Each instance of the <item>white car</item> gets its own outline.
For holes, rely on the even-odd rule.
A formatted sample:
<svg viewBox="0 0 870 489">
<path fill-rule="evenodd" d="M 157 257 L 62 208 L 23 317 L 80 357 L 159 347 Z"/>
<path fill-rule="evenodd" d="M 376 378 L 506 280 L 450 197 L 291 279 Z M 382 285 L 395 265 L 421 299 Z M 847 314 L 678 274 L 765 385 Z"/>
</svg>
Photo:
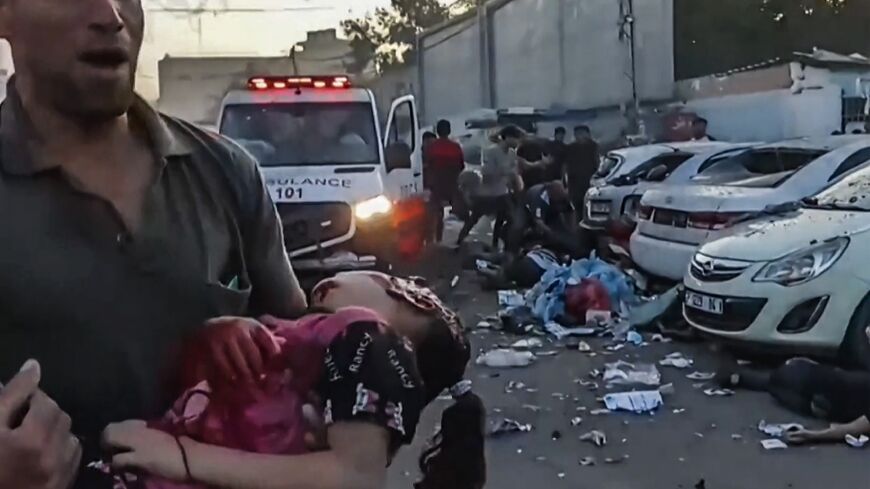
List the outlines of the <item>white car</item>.
<svg viewBox="0 0 870 489">
<path fill-rule="evenodd" d="M 593 230 L 603 230 L 608 223 L 619 219 L 623 215 L 634 215 L 644 192 L 662 184 L 688 184 L 698 173 L 751 147 L 753 143 L 718 144 L 712 151 L 707 145 L 695 145 L 685 148 L 660 154 L 637 166 L 629 172 L 614 178 L 604 185 L 590 188 L 585 197 L 583 224 L 585 228 Z M 662 174 L 652 174 L 660 165 L 666 169 Z"/>
<path fill-rule="evenodd" d="M 803 208 L 777 219 L 766 219 L 740 226 L 737 234 L 705 244 L 698 251 L 684 280 L 686 289 L 684 316 L 694 328 L 727 340 L 751 345 L 788 347 L 789 351 L 804 352 L 841 351 L 849 360 L 870 368 L 870 347 L 864 332 L 870 321 L 870 261 L 866 252 L 870 247 L 870 169 L 865 168 L 849 175 L 813 198 L 805 200 Z"/>
<path fill-rule="evenodd" d="M 682 151 L 699 153 L 721 147 L 725 147 L 729 143 L 706 142 L 686 142 L 654 144 L 622 148 L 610 151 L 602 158 L 598 169 L 591 181 L 591 187 L 596 187 L 608 184 L 614 180 L 628 174 L 641 165 L 660 155 Z"/>
<path fill-rule="evenodd" d="M 712 176 L 705 171 L 695 179 L 715 179 L 717 174 L 729 174 L 732 183 L 716 185 L 698 185 L 666 186 L 645 192 L 637 213 L 638 225 L 631 238 L 630 247 L 632 258 L 641 269 L 657 277 L 678 281 L 682 279 L 698 246 L 704 243 L 730 234 L 735 224 L 762 214 L 766 209 L 814 195 L 838 179 L 870 160 L 870 136 L 853 136 L 849 135 L 795 140 L 756 147 L 711 168 Z M 734 181 L 733 175 L 745 172 L 745 179 Z"/>
</svg>

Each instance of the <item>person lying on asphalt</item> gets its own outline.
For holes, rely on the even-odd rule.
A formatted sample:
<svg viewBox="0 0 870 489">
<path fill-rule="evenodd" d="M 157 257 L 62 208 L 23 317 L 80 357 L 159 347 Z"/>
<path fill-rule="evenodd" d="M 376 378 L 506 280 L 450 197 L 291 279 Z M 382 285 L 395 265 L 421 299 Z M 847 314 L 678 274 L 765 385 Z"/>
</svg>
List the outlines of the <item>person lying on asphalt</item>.
<svg viewBox="0 0 870 489">
<path fill-rule="evenodd" d="M 835 422 L 829 428 L 816 430 L 804 429 L 786 433 L 787 440 L 792 443 L 842 442 L 846 435 L 870 435 L 870 371 L 848 371 L 840 368 L 824 365 L 805 358 L 794 358 L 769 373 L 741 367 L 731 367 L 720 370 L 717 374 L 717 381 L 722 387 L 739 388 L 769 392 L 780 404 L 800 414 Z M 870 327 L 866 333 L 870 342 Z"/>
<path fill-rule="evenodd" d="M 135 74 L 144 32 L 144 15 L 141 0 L 5 0 L 0 3 L 0 37 L 9 41 L 16 73 L 10 80 L 0 113 L 0 217 L 6 238 L 0 245 L 0 282 L 7 284 L 0 307 L 0 379 L 6 383 L 0 393 L 0 489 L 109 489 L 80 470 L 80 461 L 98 457 L 100 432 L 111 422 L 161 415 L 171 404 L 163 393 L 164 374 L 153 366 L 173 362 L 175 346 L 215 316 L 274 314 L 294 318 L 306 311 L 306 301 L 286 254 L 279 219 L 256 163 L 240 146 L 192 125 L 158 113 L 133 92 Z"/>
<path fill-rule="evenodd" d="M 502 290 L 516 288 L 527 289 L 536 285 L 547 271 L 562 264 L 563 260 L 553 252 L 545 248 L 537 247 L 517 257 L 511 255 L 507 253 L 500 254 L 500 259 L 490 268 L 478 269 L 478 274 L 485 279 L 484 283 L 487 288 Z"/>
<path fill-rule="evenodd" d="M 287 487 L 292 488 L 376 489 L 384 487 L 387 467 L 400 447 L 413 441 L 421 410 L 446 390 L 454 397 L 454 404 L 443 412 L 440 431 L 421 457 L 422 479 L 417 489 L 481 489 L 485 482 L 484 437 L 484 406 L 464 378 L 471 351 L 459 319 L 429 290 L 414 282 L 377 273 L 349 272 L 317 284 L 311 295 L 315 312 L 297 320 L 226 318 L 215 320 L 193 342 L 181 373 L 187 390 L 174 409 L 158 422 L 130 421 L 108 426 L 103 441 L 115 453 L 109 464 L 117 471 L 144 471 L 144 489 Z M 327 427 L 328 449 L 310 453 L 304 439 L 303 403 L 314 392 Z"/>
</svg>

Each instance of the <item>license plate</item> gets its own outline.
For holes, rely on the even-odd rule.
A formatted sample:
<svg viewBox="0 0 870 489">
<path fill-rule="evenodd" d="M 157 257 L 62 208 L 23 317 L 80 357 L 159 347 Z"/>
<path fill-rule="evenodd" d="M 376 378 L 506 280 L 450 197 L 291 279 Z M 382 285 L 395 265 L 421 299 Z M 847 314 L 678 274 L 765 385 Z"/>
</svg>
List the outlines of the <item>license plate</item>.
<svg viewBox="0 0 870 489">
<path fill-rule="evenodd" d="M 686 306 L 706 312 L 711 314 L 722 315 L 724 314 L 724 300 L 720 298 L 717 298 L 691 292 L 686 292 L 685 301 Z"/>
<path fill-rule="evenodd" d="M 591 212 L 598 214 L 609 214 L 610 210 L 610 203 L 591 203 Z"/>
</svg>

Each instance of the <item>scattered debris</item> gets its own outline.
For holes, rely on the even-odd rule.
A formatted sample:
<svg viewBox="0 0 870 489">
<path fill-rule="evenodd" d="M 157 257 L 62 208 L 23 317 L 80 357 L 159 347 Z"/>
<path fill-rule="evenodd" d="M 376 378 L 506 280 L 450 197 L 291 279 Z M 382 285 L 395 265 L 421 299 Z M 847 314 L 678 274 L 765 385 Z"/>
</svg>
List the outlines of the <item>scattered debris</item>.
<svg viewBox="0 0 870 489">
<path fill-rule="evenodd" d="M 524 409 L 529 410 L 535 413 L 539 412 L 543 409 L 541 407 L 537 405 L 526 404 L 521 407 Z"/>
<path fill-rule="evenodd" d="M 742 440 L 743 438 L 743 436 L 739 434 L 732 434 L 731 437 L 732 440 Z"/>
<path fill-rule="evenodd" d="M 523 390 L 527 387 L 525 383 L 518 381 L 509 381 L 505 389 L 505 393 L 509 394 L 515 391 L 519 390 Z"/>
<path fill-rule="evenodd" d="M 805 429 L 803 425 L 795 423 L 775 424 L 768 424 L 764 419 L 758 423 L 758 430 L 763 433 L 775 438 L 782 438 L 787 432 L 798 431 Z"/>
<path fill-rule="evenodd" d="M 761 443 L 762 447 L 766 450 L 772 450 L 785 449 L 789 446 L 781 440 L 775 438 L 773 439 L 762 440 Z"/>
<path fill-rule="evenodd" d="M 593 457 L 585 457 L 579 460 L 579 465 L 584 466 L 594 466 L 596 463 L 596 459 Z"/>
<path fill-rule="evenodd" d="M 860 435 L 860 437 L 856 437 L 852 435 L 846 435 L 845 442 L 851 447 L 860 449 L 865 447 L 870 440 L 870 438 L 866 435 Z"/>
<path fill-rule="evenodd" d="M 625 344 L 623 343 L 617 343 L 619 344 L 610 345 L 604 348 L 608 351 L 613 352 L 617 352 L 625 348 Z"/>
<path fill-rule="evenodd" d="M 498 437 L 510 434 L 521 433 L 527 433 L 533 431 L 533 426 L 530 424 L 523 424 L 515 420 L 505 418 L 498 421 L 490 432 L 490 437 Z"/>
<path fill-rule="evenodd" d="M 661 381 L 661 375 L 655 365 L 649 364 L 634 364 L 619 360 L 621 361 L 606 364 L 603 379 L 608 386 L 615 385 L 635 385 L 658 386 Z"/>
<path fill-rule="evenodd" d="M 638 414 L 653 411 L 662 406 L 664 403 L 661 393 L 657 391 L 636 391 L 615 393 L 609 394 L 604 397 L 604 402 L 609 410 L 623 410 L 633 412 Z"/>
<path fill-rule="evenodd" d="M 694 485 L 694 489 L 706 489 L 706 483 L 705 479 L 701 479 Z"/>
<path fill-rule="evenodd" d="M 607 443 L 607 438 L 605 433 L 601 431 L 597 430 L 593 430 L 582 435 L 579 439 L 582 441 L 589 442 L 593 444 L 598 447 L 604 447 Z"/>
<path fill-rule="evenodd" d="M 487 320 L 482 320 L 476 325 L 476 329 L 494 329 L 495 325 L 491 322 Z"/>
<path fill-rule="evenodd" d="M 577 350 L 581 352 L 587 353 L 592 351 L 592 347 L 586 342 L 582 341 L 577 345 Z"/>
<path fill-rule="evenodd" d="M 643 336 L 635 331 L 628 331 L 626 338 L 627 341 L 635 346 L 641 346 L 644 342 Z"/>
<path fill-rule="evenodd" d="M 714 373 L 700 372 L 696 371 L 686 376 L 689 380 L 703 381 L 707 381 L 711 380 L 715 378 L 716 374 Z"/>
<path fill-rule="evenodd" d="M 661 343 L 671 343 L 673 340 L 659 333 L 658 333 L 651 335 L 651 340 L 652 342 Z"/>
<path fill-rule="evenodd" d="M 748 360 L 744 360 L 739 359 L 738 358 L 737 363 L 739 366 L 747 366 L 752 364 L 752 362 Z"/>
<path fill-rule="evenodd" d="M 627 455 L 623 455 L 622 457 L 614 458 L 607 458 L 603 461 L 607 464 L 620 464 L 627 461 L 630 457 Z"/>
<path fill-rule="evenodd" d="M 612 411 L 609 409 L 597 409 L 589 411 L 589 414 L 595 416 L 610 414 Z"/>
<path fill-rule="evenodd" d="M 546 351 L 540 351 L 535 354 L 539 357 L 548 357 L 555 356 L 559 355 L 560 352 L 555 350 L 548 350 Z"/>
<path fill-rule="evenodd" d="M 460 277 L 457 275 L 453 277 L 450 284 L 451 288 L 455 288 L 458 284 L 460 280 Z"/>
<path fill-rule="evenodd" d="M 562 434 L 560 431 L 556 430 L 554 430 L 551 434 L 551 438 L 552 440 L 557 441 L 561 439 L 562 438 Z"/>
<path fill-rule="evenodd" d="M 558 479 L 559 478 L 562 479 L 566 477 L 566 474 L 563 472 L 561 472 L 557 474 Z"/>
<path fill-rule="evenodd" d="M 728 389 L 709 388 L 709 389 L 704 390 L 704 394 L 708 396 L 715 397 L 720 397 L 733 396 L 735 393 L 735 391 Z"/>
<path fill-rule="evenodd" d="M 494 368 L 511 368 L 526 367 L 533 363 L 536 358 L 534 354 L 530 352 L 519 352 L 514 350 L 502 349 L 494 349 L 478 357 L 476 361 L 477 365 L 483 365 Z"/>
<path fill-rule="evenodd" d="M 578 417 L 573 417 L 570 422 L 573 427 L 577 427 L 578 426 L 582 423 L 583 419 L 584 418 Z"/>
<path fill-rule="evenodd" d="M 694 361 L 691 359 L 686 357 L 680 352 L 675 352 L 668 355 L 662 360 L 659 363 L 659 365 L 673 367 L 679 369 L 684 369 L 688 368 L 693 365 Z"/>
<path fill-rule="evenodd" d="M 699 438 L 704 438 L 704 434 L 703 434 L 699 432 L 695 432 L 694 435 Z"/>
<path fill-rule="evenodd" d="M 538 338 L 531 338 L 529 339 L 523 339 L 516 342 L 511 345 L 511 348 L 518 349 L 532 349 L 539 348 L 543 347 L 543 342 Z"/>
<path fill-rule="evenodd" d="M 523 295 L 519 292 L 515 290 L 508 290 L 504 291 L 498 291 L 498 303 L 501 308 L 518 307 L 524 305 L 525 301 Z"/>
<path fill-rule="evenodd" d="M 544 323 L 544 330 L 555 337 L 558 341 L 570 336 L 592 336 L 598 333 L 598 329 L 589 327 L 567 328 L 553 321 Z"/>
<path fill-rule="evenodd" d="M 680 408 L 672 410 L 673 414 L 681 414 L 687 411 L 686 410 L 685 408 Z"/>
</svg>

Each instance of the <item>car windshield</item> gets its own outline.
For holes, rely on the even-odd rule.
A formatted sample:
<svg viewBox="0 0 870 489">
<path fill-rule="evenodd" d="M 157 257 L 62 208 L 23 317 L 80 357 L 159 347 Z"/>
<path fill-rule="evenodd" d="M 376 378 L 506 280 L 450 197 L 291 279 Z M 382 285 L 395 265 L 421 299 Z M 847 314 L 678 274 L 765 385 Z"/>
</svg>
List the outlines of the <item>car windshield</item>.
<svg viewBox="0 0 870 489">
<path fill-rule="evenodd" d="M 865 170 L 853 174 L 824 190 L 813 198 L 805 199 L 804 203 L 805 207 L 828 209 L 870 211 L 870 171 Z"/>
<path fill-rule="evenodd" d="M 623 158 L 617 155 L 611 154 L 601 159 L 601 161 L 597 171 L 595 174 L 595 177 L 602 178 L 606 177 L 612 173 L 620 164 L 623 160 Z"/>
<path fill-rule="evenodd" d="M 220 132 L 236 141 L 252 153 L 263 166 L 343 165 L 348 164 L 376 164 L 379 160 L 379 148 L 371 105 L 367 103 L 295 103 L 259 105 L 250 104 L 226 106 Z"/>
<path fill-rule="evenodd" d="M 723 159 L 712 160 L 701 167 L 701 172 L 693 180 L 704 183 L 728 183 L 733 186 L 766 187 L 777 187 L 786 181 L 798 170 L 825 154 L 827 151 L 790 148 L 762 148 L 741 153 L 735 156 Z"/>
</svg>

